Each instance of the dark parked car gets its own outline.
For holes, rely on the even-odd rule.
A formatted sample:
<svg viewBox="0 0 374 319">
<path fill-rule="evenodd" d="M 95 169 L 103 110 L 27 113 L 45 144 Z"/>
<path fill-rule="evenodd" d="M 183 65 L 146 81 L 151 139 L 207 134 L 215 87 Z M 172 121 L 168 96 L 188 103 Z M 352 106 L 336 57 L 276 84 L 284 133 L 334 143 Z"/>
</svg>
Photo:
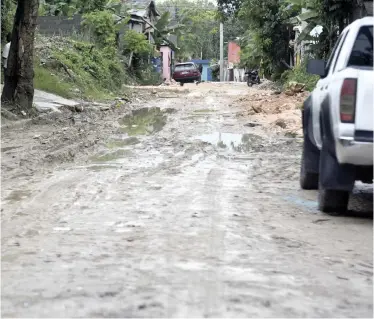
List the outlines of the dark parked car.
<svg viewBox="0 0 374 319">
<path fill-rule="evenodd" d="M 191 62 L 185 62 L 187 63 L 182 63 L 176 64 L 174 69 L 173 78 L 175 81 L 179 82 L 182 87 L 185 83 L 192 83 L 196 82 L 197 83 L 201 82 L 201 73 L 198 66 L 195 63 Z"/>
</svg>

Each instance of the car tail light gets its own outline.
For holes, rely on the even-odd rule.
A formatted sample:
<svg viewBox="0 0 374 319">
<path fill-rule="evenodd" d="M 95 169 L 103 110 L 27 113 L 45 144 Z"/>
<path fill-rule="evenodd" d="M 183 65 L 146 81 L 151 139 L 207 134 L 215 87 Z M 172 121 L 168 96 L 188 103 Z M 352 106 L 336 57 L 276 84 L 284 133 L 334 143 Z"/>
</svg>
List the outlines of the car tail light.
<svg viewBox="0 0 374 319">
<path fill-rule="evenodd" d="M 342 123 L 352 123 L 354 122 L 355 112 L 356 98 L 357 84 L 357 80 L 355 79 L 345 79 L 343 82 L 341 89 L 340 98 L 340 119 Z"/>
</svg>

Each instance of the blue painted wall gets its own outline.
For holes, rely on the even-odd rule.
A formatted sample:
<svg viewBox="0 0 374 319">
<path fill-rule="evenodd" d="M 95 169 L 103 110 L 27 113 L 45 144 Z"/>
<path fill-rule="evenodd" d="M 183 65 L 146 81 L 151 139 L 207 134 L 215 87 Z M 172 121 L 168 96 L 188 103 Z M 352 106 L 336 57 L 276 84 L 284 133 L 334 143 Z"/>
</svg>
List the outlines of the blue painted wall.
<svg viewBox="0 0 374 319">
<path fill-rule="evenodd" d="M 210 66 L 210 60 L 202 60 L 194 59 L 189 62 L 193 62 L 197 64 L 202 64 L 203 68 L 202 77 L 202 81 L 212 81 L 212 72 Z"/>
<path fill-rule="evenodd" d="M 159 57 L 153 57 L 151 60 L 151 62 L 155 72 L 161 73 L 161 58 Z"/>
</svg>

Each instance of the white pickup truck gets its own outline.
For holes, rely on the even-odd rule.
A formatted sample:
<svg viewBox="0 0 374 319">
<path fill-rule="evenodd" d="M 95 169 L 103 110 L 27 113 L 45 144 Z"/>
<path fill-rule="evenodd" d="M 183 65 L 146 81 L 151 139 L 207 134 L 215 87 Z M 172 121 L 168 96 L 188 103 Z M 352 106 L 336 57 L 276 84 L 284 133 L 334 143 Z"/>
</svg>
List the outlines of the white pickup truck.
<svg viewBox="0 0 374 319">
<path fill-rule="evenodd" d="M 304 138 L 303 153 L 301 162 L 300 183 L 302 189 L 319 189 L 319 209 L 324 212 L 339 214 L 347 209 L 350 194 L 356 181 L 367 183 L 373 183 L 373 100 L 374 84 L 373 61 L 373 17 L 366 17 L 355 21 L 344 29 L 340 35 L 328 61 L 316 60 L 309 60 L 307 67 L 307 72 L 321 76 L 315 88 L 311 94 L 304 103 L 302 118 Z"/>
</svg>

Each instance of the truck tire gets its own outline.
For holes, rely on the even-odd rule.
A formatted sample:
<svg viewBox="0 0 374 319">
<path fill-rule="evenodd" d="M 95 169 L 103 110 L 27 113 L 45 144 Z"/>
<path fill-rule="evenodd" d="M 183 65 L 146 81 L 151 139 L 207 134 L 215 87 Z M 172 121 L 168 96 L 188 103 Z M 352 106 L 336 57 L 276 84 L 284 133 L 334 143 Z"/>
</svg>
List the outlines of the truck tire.
<svg viewBox="0 0 374 319">
<path fill-rule="evenodd" d="M 314 190 L 318 189 L 319 174 L 307 172 L 306 168 L 305 157 L 305 145 L 304 146 L 301 161 L 300 176 L 300 180 L 299 178 L 300 183 L 300 187 L 305 190 Z M 304 143 L 305 144 L 305 140 Z"/>
<path fill-rule="evenodd" d="M 303 133 L 304 137 L 303 144 L 302 155 L 300 169 L 300 178 L 299 180 L 301 188 L 307 190 L 318 190 L 319 172 L 319 160 L 320 152 L 318 148 L 311 142 L 310 138 L 309 125 L 311 125 L 311 121 L 310 106 L 310 97 L 304 103 L 304 108 L 302 112 L 302 117 Z"/>
</svg>

